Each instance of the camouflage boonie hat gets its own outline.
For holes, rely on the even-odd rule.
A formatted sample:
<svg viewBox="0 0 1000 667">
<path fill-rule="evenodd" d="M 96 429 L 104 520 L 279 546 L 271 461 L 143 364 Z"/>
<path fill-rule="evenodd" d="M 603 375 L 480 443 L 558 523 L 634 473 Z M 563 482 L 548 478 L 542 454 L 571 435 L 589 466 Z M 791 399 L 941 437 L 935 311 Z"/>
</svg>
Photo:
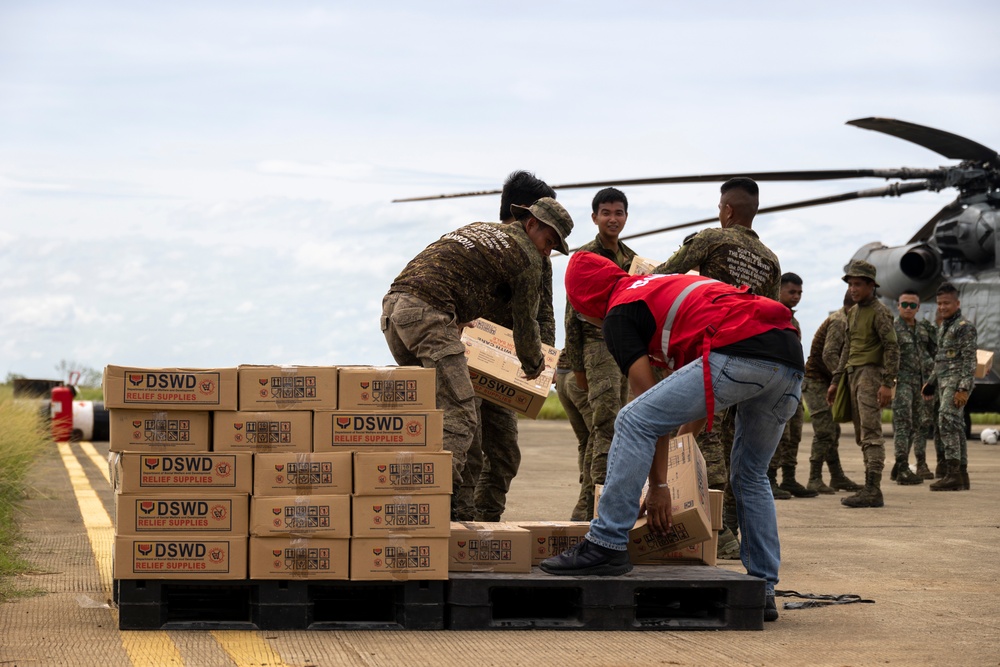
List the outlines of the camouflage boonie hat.
<svg viewBox="0 0 1000 667">
<path fill-rule="evenodd" d="M 842 279 L 846 283 L 850 277 L 858 277 L 871 279 L 875 284 L 875 288 L 880 287 L 876 281 L 876 268 L 869 262 L 862 260 L 853 260 L 846 266 L 846 272 Z"/>
<path fill-rule="evenodd" d="M 569 250 L 565 239 L 572 231 L 574 223 L 566 209 L 553 198 L 545 197 L 537 200 L 530 206 L 511 205 L 511 211 L 516 219 L 523 220 L 526 215 L 530 215 L 545 224 L 553 228 L 557 233 L 560 239 L 560 243 L 557 249 L 565 255 L 569 255 Z"/>
</svg>

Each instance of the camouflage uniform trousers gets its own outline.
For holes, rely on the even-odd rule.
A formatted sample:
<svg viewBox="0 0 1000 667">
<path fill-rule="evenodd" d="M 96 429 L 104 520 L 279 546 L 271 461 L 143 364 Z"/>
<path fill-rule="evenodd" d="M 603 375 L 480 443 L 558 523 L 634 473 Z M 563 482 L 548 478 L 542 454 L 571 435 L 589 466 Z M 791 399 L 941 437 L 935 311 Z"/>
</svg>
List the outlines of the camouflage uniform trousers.
<svg viewBox="0 0 1000 667">
<path fill-rule="evenodd" d="M 398 365 L 421 366 L 436 369 L 436 406 L 444 411 L 443 448 L 452 453 L 453 486 L 460 487 L 468 450 L 473 440 L 477 424 L 474 391 L 464 353 L 464 345 L 461 341 L 459 325 L 454 315 L 437 310 L 422 300 L 406 293 L 390 292 L 383 300 L 382 329 L 391 353 Z"/>
<path fill-rule="evenodd" d="M 894 455 L 896 460 L 908 460 L 911 448 L 919 461 L 926 458 L 926 454 L 927 414 L 930 408 L 921 393 L 921 381 L 897 381 L 892 406 L 892 417 L 894 444 Z"/>
<path fill-rule="evenodd" d="M 804 417 L 803 403 L 800 399 L 795 412 L 786 424 L 777 448 L 769 464 L 770 470 L 776 470 L 785 466 L 796 467 L 799 447 L 802 436 Z"/>
<path fill-rule="evenodd" d="M 810 463 L 828 462 L 835 457 L 839 459 L 839 451 L 840 425 L 833 420 L 831 408 L 826 399 L 828 384 L 808 378 L 803 381 L 802 395 L 806 405 L 809 409 L 814 433 L 811 448 Z"/>
<path fill-rule="evenodd" d="M 954 397 L 957 390 L 959 378 L 939 377 L 937 385 L 937 391 L 939 403 L 937 416 L 938 429 L 943 452 L 944 460 L 957 460 L 962 465 L 967 465 L 967 442 L 965 434 L 964 407 L 960 408 L 955 406 Z"/>
<path fill-rule="evenodd" d="M 881 384 L 882 371 L 881 366 L 870 364 L 850 369 L 850 388 L 853 420 L 857 444 L 861 446 L 866 472 L 881 475 L 884 468 L 885 452 L 881 420 L 882 410 L 878 403 L 877 395 Z"/>
<path fill-rule="evenodd" d="M 571 514 L 570 520 L 578 521 L 589 520 L 594 517 L 594 486 L 590 472 L 591 462 L 588 444 L 590 431 L 588 426 L 592 421 L 593 412 L 587 398 L 587 392 L 580 388 L 573 372 L 557 372 L 555 382 L 557 394 L 577 439 L 578 445 L 578 462 L 580 491 L 578 500 Z"/>
<path fill-rule="evenodd" d="M 723 413 L 718 413 L 712 417 L 711 426 L 711 431 L 707 430 L 708 424 L 696 435 L 696 441 L 705 459 L 708 476 L 709 488 L 723 490 L 728 480 L 728 457 L 720 435 Z"/>
<path fill-rule="evenodd" d="M 607 459 L 614 433 L 614 423 L 618 413 L 627 400 L 628 384 L 606 346 L 603 340 L 587 341 L 584 346 L 584 364 L 588 387 L 588 401 L 592 410 L 588 448 L 590 452 L 590 473 L 593 484 L 603 484 L 605 480 Z"/>
<path fill-rule="evenodd" d="M 475 521 L 499 521 L 505 509 L 506 499 L 511 483 L 519 468 L 521 457 L 518 441 L 518 419 L 515 412 L 484 400 L 478 401 L 481 430 L 482 468 L 475 485 L 474 499 Z"/>
<path fill-rule="evenodd" d="M 475 521 L 475 489 L 483 468 L 484 458 L 482 448 L 482 428 L 477 426 L 474 435 L 473 440 L 467 453 L 465 466 L 462 472 L 462 480 L 460 485 L 453 490 L 452 503 L 453 520 L 460 521 Z M 477 414 L 481 420 L 481 414 L 479 409 L 483 399 L 475 398 Z"/>
</svg>

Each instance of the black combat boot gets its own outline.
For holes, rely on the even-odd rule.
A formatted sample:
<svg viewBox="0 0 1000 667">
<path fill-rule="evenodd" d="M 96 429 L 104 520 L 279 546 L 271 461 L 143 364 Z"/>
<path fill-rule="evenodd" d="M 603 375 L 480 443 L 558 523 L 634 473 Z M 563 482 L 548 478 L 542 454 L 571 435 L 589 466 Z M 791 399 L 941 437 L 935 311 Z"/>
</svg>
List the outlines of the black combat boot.
<svg viewBox="0 0 1000 667">
<path fill-rule="evenodd" d="M 793 496 L 790 492 L 786 491 L 778 486 L 776 478 L 777 474 L 777 470 L 773 468 L 769 468 L 767 474 L 769 480 L 772 493 L 774 499 L 789 499 Z"/>
<path fill-rule="evenodd" d="M 962 480 L 963 486 L 963 490 L 970 490 L 970 482 L 967 468 L 967 464 L 960 464 L 959 471 L 960 476 Z"/>
<path fill-rule="evenodd" d="M 836 490 L 847 491 L 860 491 L 863 487 L 849 479 L 844 473 L 839 458 L 839 453 L 834 453 L 827 462 L 831 475 L 830 487 Z"/>
<path fill-rule="evenodd" d="M 855 495 L 841 499 L 842 504 L 848 507 L 855 508 L 876 508 L 885 506 L 882 493 L 880 489 L 881 472 L 866 472 L 866 473 L 866 482 L 864 487 Z"/>
<path fill-rule="evenodd" d="M 795 465 L 782 465 L 782 474 L 783 480 L 779 487 L 796 497 L 805 498 L 814 497 L 818 496 L 818 491 L 809 489 L 799 483 L 795 479 Z"/>
<path fill-rule="evenodd" d="M 824 483 L 822 476 L 822 461 L 810 461 L 810 474 L 807 484 L 807 488 L 815 491 L 820 494 L 835 494 L 835 490 Z"/>
<path fill-rule="evenodd" d="M 963 490 L 963 483 L 960 472 L 960 462 L 957 460 L 946 460 L 946 472 L 943 478 L 929 485 L 930 491 L 944 491 Z"/>
<path fill-rule="evenodd" d="M 924 479 L 929 480 L 934 479 L 934 474 L 929 469 L 926 462 L 926 458 L 922 457 L 917 457 L 917 464 L 916 475 Z"/>
<path fill-rule="evenodd" d="M 941 479 L 946 476 L 947 466 L 947 462 L 940 458 L 937 462 L 934 475 L 936 479 Z"/>
<path fill-rule="evenodd" d="M 890 476 L 890 481 L 896 481 L 899 467 L 900 463 L 896 461 L 891 469 Z"/>
<path fill-rule="evenodd" d="M 915 485 L 923 483 L 923 478 L 915 474 L 911 471 L 907 462 L 905 461 L 897 461 L 896 466 L 897 473 L 895 481 L 901 485 Z"/>
</svg>

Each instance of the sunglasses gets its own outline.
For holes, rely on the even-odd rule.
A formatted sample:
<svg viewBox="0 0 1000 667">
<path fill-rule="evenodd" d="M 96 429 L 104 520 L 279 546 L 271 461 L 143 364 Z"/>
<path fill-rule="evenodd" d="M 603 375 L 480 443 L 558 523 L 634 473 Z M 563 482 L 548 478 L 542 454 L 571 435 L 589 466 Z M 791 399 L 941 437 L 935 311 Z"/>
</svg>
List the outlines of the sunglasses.
<svg viewBox="0 0 1000 667">
<path fill-rule="evenodd" d="M 919 304 L 916 304 L 908 302 L 900 303 L 898 305 L 900 309 L 919 309 Z"/>
</svg>

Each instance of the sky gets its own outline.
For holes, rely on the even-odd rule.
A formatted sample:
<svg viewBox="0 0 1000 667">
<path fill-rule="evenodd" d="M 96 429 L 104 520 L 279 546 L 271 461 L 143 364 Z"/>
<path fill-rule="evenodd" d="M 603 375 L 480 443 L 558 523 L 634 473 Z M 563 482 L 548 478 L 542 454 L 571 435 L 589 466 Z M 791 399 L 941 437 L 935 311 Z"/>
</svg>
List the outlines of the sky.
<svg viewBox="0 0 1000 667">
<path fill-rule="evenodd" d="M 936 127 L 1000 149 L 1000 44 L 995 37 L 1000 5 L 986 0 L 799 3 L 519 2 L 190 2 L 0 1 L 0 375 L 58 379 L 60 364 L 102 370 L 107 364 L 158 367 L 223 367 L 241 364 L 393 364 L 378 325 L 382 298 L 395 275 L 426 245 L 465 223 L 498 219 L 498 196 L 393 204 L 395 198 L 497 188 L 514 169 L 529 169 L 551 184 L 690 174 L 770 170 L 935 167 L 954 162 L 894 137 L 845 125 L 851 119 L 880 115 Z M 956 194 L 943 190 L 758 216 L 753 226 L 783 265 L 804 278 L 804 296 L 797 313 L 806 341 L 843 296 L 842 268 L 860 246 L 873 241 L 901 245 Z M 630 200 L 627 234 L 716 215 L 718 184 L 623 187 Z M 874 178 L 841 181 L 761 184 L 761 207 L 883 185 Z M 557 195 L 576 221 L 571 247 L 594 238 L 589 205 L 595 190 L 562 190 Z M 688 230 L 637 239 L 629 245 L 642 256 L 662 261 L 678 248 Z M 565 258 L 553 254 L 556 313 L 563 311 Z"/>
</svg>

